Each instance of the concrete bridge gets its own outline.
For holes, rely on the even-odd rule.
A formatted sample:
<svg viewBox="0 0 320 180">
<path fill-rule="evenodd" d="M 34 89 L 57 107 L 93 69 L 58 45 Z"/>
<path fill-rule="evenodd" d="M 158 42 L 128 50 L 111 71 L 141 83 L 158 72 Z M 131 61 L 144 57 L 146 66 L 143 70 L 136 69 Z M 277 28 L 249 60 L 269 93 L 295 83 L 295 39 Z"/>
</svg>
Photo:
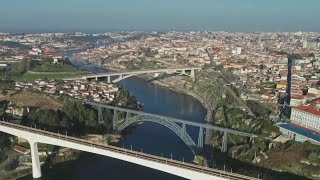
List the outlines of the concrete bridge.
<svg viewBox="0 0 320 180">
<path fill-rule="evenodd" d="M 156 123 L 162 125 L 166 127 L 172 131 L 184 141 L 184 142 L 190 149 L 195 155 L 198 149 L 198 148 L 202 148 L 205 140 L 204 131 L 217 131 L 223 133 L 222 144 L 221 149 L 222 153 L 227 151 L 228 138 L 228 134 L 232 134 L 240 136 L 247 137 L 251 139 L 257 137 L 257 135 L 236 130 L 215 126 L 208 124 L 194 122 L 173 118 L 147 113 L 141 111 L 137 111 L 129 109 L 122 108 L 114 106 L 106 105 L 94 102 L 84 101 L 84 103 L 94 107 L 98 107 L 99 122 L 104 124 L 103 113 L 103 109 L 113 110 L 113 130 L 120 132 L 124 130 L 129 126 L 143 122 L 151 122 Z M 187 126 L 190 126 L 199 128 L 199 132 L 198 139 L 197 143 L 191 138 L 187 131 Z M 118 115 L 120 113 L 124 113 L 126 118 L 120 119 Z"/>
<path fill-rule="evenodd" d="M 107 73 L 95 74 L 83 76 L 79 78 L 75 78 L 65 79 L 66 80 L 75 80 L 82 79 L 89 80 L 93 79 L 97 80 L 102 79 L 106 79 L 109 84 L 111 82 L 116 83 L 124 79 L 134 76 L 145 74 L 154 74 L 154 77 L 158 77 L 161 73 L 175 74 L 184 75 L 192 77 L 196 76 L 195 75 L 195 71 L 200 70 L 202 69 L 200 68 L 172 68 L 170 69 L 162 69 L 142 70 L 135 71 L 121 72 L 113 72 Z"/>
<path fill-rule="evenodd" d="M 0 131 L 9 134 L 23 138 L 29 142 L 31 151 L 33 178 L 41 178 L 42 174 L 40 165 L 38 149 L 38 143 L 50 144 L 79 150 L 96 154 L 102 155 L 147 167 L 168 173 L 191 180 L 224 180 L 229 179 L 252 180 L 257 178 L 253 178 L 237 174 L 195 165 L 170 159 L 160 157 L 117 147 L 81 139 L 37 129 L 18 125 L 2 121 L 0 121 Z"/>
</svg>

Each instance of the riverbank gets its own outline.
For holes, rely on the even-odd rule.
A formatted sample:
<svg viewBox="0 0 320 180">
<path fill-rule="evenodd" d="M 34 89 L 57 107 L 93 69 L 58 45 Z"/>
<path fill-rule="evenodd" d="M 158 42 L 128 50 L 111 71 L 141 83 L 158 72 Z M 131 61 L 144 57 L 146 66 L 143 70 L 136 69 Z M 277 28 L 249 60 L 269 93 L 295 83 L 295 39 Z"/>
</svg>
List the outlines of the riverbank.
<svg viewBox="0 0 320 180">
<path fill-rule="evenodd" d="M 187 91 L 181 87 L 176 85 L 177 86 L 174 86 L 166 82 L 156 80 L 151 82 L 153 84 L 154 84 L 167 88 L 175 92 L 181 93 L 186 95 L 191 96 L 199 101 L 205 109 L 208 109 L 209 106 L 205 100 L 206 99 L 204 99 L 194 92 Z M 90 65 L 105 69 L 106 70 L 108 71 L 119 72 L 122 70 L 127 71 L 127 69 L 124 69 L 120 67 L 106 66 L 102 66 L 96 63 L 89 63 L 91 64 Z M 144 79 L 145 80 L 149 80 L 147 79 L 153 76 L 151 76 L 145 75 L 141 75 L 137 77 Z M 87 64 L 89 64 L 87 61 L 79 61 Z M 72 61 L 78 61 L 80 60 L 72 59 Z"/>
<path fill-rule="evenodd" d="M 187 91 L 184 89 L 178 86 L 174 86 L 168 83 L 161 81 L 155 80 L 157 81 L 150 82 L 152 83 L 160 86 L 165 87 L 171 90 L 176 92 L 185 94 L 191 96 L 196 99 L 201 103 L 203 107 L 207 109 L 208 107 L 208 106 L 205 100 L 197 94 L 193 92 Z"/>
</svg>

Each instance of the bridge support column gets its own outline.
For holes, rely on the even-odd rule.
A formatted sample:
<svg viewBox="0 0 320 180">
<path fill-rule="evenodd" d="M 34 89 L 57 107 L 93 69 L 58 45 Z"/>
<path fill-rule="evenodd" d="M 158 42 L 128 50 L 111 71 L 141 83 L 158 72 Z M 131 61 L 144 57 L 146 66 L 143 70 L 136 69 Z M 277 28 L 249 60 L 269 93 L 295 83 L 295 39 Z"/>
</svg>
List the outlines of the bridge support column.
<svg viewBox="0 0 320 180">
<path fill-rule="evenodd" d="M 103 110 L 102 107 L 98 107 L 98 120 L 100 124 L 103 124 L 104 122 L 103 114 Z"/>
<path fill-rule="evenodd" d="M 213 134 L 213 130 L 206 128 L 205 131 L 205 144 L 211 146 L 212 146 L 212 140 Z M 207 109 L 206 122 L 210 124 L 211 123 L 213 122 L 212 115 L 213 117 L 213 112 L 211 108 L 209 106 Z"/>
<path fill-rule="evenodd" d="M 109 75 L 107 78 L 107 83 L 111 83 L 111 77 Z"/>
<path fill-rule="evenodd" d="M 190 77 L 191 75 L 191 77 L 195 77 L 195 70 L 193 69 L 191 69 Z"/>
<path fill-rule="evenodd" d="M 117 121 L 118 119 L 117 114 L 117 110 L 114 110 L 113 121 L 113 130 L 116 130 L 117 126 Z"/>
<path fill-rule="evenodd" d="M 127 112 L 126 115 L 126 120 L 130 119 L 131 117 L 131 116 L 130 112 Z"/>
<path fill-rule="evenodd" d="M 204 143 L 203 138 L 204 137 L 203 134 L 203 129 L 201 126 L 199 130 L 198 142 L 198 146 L 199 148 L 203 148 Z"/>
<path fill-rule="evenodd" d="M 154 76 L 154 78 L 156 78 L 161 74 L 159 73 L 155 73 Z"/>
<path fill-rule="evenodd" d="M 95 77 L 95 80 L 98 81 L 98 77 Z"/>
<path fill-rule="evenodd" d="M 36 179 L 41 178 L 42 175 L 41 170 L 39 156 L 37 143 L 32 141 L 29 141 L 31 151 L 32 165 L 33 178 Z"/>
<path fill-rule="evenodd" d="M 184 75 L 186 75 L 186 70 L 182 70 L 181 74 Z"/>
<path fill-rule="evenodd" d="M 228 135 L 228 133 L 226 132 L 224 132 L 221 148 L 221 152 L 227 152 L 227 147 L 228 139 L 227 141 Z"/>
</svg>

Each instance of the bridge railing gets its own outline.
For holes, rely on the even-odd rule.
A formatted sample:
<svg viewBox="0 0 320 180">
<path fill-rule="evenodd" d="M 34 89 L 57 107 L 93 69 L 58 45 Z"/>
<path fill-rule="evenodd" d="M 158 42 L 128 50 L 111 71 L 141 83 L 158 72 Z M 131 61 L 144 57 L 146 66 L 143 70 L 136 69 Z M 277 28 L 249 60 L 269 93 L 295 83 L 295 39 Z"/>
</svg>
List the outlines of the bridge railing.
<svg viewBox="0 0 320 180">
<path fill-rule="evenodd" d="M 174 166 L 186 169 L 203 173 L 220 177 L 230 179 L 235 179 L 252 180 L 258 178 L 254 178 L 234 173 L 215 169 L 207 167 L 197 165 L 189 163 L 166 158 L 153 155 L 145 153 L 114 146 L 109 145 L 78 138 L 73 136 L 69 136 L 66 134 L 55 133 L 47 131 L 41 129 L 37 129 L 32 127 L 28 127 L 10 123 L 5 121 L 0 121 L 0 125 L 32 133 L 42 135 L 67 141 L 88 146 L 105 150 L 119 153 L 139 158 L 156 162 L 160 163 Z"/>
</svg>

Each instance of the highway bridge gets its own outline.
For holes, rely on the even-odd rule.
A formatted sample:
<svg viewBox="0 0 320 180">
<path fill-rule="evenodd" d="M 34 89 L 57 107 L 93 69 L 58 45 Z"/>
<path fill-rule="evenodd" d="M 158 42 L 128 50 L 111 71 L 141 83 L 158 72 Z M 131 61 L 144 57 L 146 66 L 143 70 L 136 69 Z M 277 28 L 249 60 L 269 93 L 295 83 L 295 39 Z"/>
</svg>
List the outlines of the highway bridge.
<svg viewBox="0 0 320 180">
<path fill-rule="evenodd" d="M 64 80 L 80 80 L 78 79 L 90 80 L 95 79 L 93 80 L 106 79 L 109 84 L 111 82 L 116 83 L 124 79 L 134 76 L 145 74 L 154 74 L 154 77 L 158 77 L 159 75 L 163 73 L 172 74 L 186 75 L 187 76 L 194 77 L 195 75 L 195 71 L 200 70 L 202 69 L 200 68 L 196 68 L 193 67 L 189 68 L 173 68 L 161 69 L 141 70 L 136 71 L 118 72 L 103 73 L 97 74 L 93 74 L 80 77 L 76 78 L 68 78 Z"/>
<path fill-rule="evenodd" d="M 41 178 L 42 175 L 39 158 L 38 148 L 37 144 L 40 143 L 55 145 L 97 154 L 143 166 L 161 171 L 192 180 L 224 180 L 228 179 L 235 180 L 250 180 L 257 179 L 250 177 L 210 168 L 197 165 L 156 156 L 131 150 L 94 142 L 78 138 L 60 134 L 14 124 L 3 121 L 0 121 L 0 131 L 9 134 L 26 139 L 30 145 L 32 161 L 32 166 L 33 178 Z"/>
</svg>

